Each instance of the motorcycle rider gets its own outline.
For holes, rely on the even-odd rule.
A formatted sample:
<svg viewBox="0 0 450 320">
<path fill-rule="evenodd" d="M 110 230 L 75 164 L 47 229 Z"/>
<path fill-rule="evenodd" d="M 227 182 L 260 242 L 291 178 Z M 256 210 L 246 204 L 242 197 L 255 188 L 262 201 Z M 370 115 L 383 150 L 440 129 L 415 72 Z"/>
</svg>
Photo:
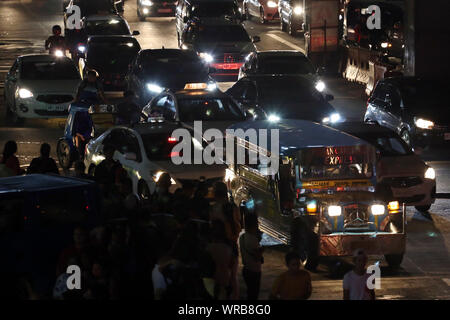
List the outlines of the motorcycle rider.
<svg viewBox="0 0 450 320">
<path fill-rule="evenodd" d="M 54 54 L 56 50 L 60 50 L 64 53 L 65 53 L 66 47 L 66 42 L 65 37 L 61 35 L 61 27 L 58 25 L 56 25 L 52 27 L 52 31 L 53 35 L 48 38 L 45 42 L 45 49 L 49 51 L 49 54 Z"/>
</svg>

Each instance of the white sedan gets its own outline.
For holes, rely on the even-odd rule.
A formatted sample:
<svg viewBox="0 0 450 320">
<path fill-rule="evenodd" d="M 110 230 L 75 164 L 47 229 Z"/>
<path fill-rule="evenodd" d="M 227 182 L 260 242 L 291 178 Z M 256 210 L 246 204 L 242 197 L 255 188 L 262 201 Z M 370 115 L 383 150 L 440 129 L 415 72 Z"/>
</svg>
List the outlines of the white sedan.
<svg viewBox="0 0 450 320">
<path fill-rule="evenodd" d="M 68 112 L 69 105 L 74 98 L 79 84 L 81 80 L 78 72 L 72 60 L 66 57 L 58 57 L 51 55 L 25 55 L 17 58 L 6 77 L 4 92 L 7 113 L 11 121 L 15 123 L 19 122 L 24 118 L 46 118 L 66 116 Z"/>
<path fill-rule="evenodd" d="M 175 165 L 170 158 L 173 156 L 172 147 L 178 143 L 172 136 L 172 132 L 179 127 L 177 124 L 163 123 L 153 124 L 137 124 L 131 128 L 123 126 L 119 126 L 109 129 L 97 138 L 89 142 L 86 148 L 85 163 L 88 173 L 94 174 L 96 166 L 104 159 L 103 152 L 104 145 L 111 145 L 115 148 L 114 159 L 120 162 L 122 166 L 128 173 L 133 182 L 133 191 L 142 199 L 147 199 L 150 194 L 154 192 L 158 179 L 163 172 L 168 172 L 172 178 L 172 183 L 171 192 L 182 186 L 183 180 L 199 180 L 202 176 L 206 179 L 213 179 L 218 178 L 223 179 L 225 172 L 225 165 L 201 165 L 187 164 Z M 193 144 L 192 148 L 200 148 Z"/>
</svg>

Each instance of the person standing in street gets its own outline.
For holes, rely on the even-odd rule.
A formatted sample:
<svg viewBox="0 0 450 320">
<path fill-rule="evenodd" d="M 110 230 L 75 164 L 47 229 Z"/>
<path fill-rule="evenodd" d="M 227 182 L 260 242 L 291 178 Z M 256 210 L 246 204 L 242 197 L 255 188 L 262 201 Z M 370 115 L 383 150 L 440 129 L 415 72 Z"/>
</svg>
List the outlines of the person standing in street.
<svg viewBox="0 0 450 320">
<path fill-rule="evenodd" d="M 254 214 L 249 213 L 245 215 L 245 231 L 240 235 L 239 242 L 239 246 L 241 254 L 243 267 L 243 277 L 247 287 L 247 300 L 257 300 L 259 295 L 261 278 L 261 268 L 263 261 L 263 249 L 259 243 L 258 217 Z"/>
<path fill-rule="evenodd" d="M 290 252 L 285 255 L 285 260 L 288 270 L 282 274 L 275 280 L 269 299 L 278 300 L 306 300 L 311 296 L 312 290 L 311 279 L 310 275 L 307 271 L 300 269 L 301 262 L 300 261 L 300 255 L 296 252 Z"/>
<path fill-rule="evenodd" d="M 17 143 L 11 139 L 10 141 L 6 142 L 4 148 L 1 160 L 0 161 L 0 177 L 5 177 L 23 174 L 23 170 L 20 168 L 20 164 L 18 159 L 16 155 L 17 149 Z"/>
<path fill-rule="evenodd" d="M 368 259 L 366 254 L 361 248 L 355 251 L 353 257 L 354 265 L 354 269 L 350 271 L 344 276 L 343 283 L 343 300 L 375 300 L 375 293 L 374 289 L 368 289 L 367 282 L 370 275 L 367 271 L 366 266 Z"/>
<path fill-rule="evenodd" d="M 40 157 L 34 158 L 31 162 L 27 170 L 27 174 L 45 174 L 50 173 L 59 174 L 58 168 L 54 159 L 50 157 L 50 153 L 51 147 L 48 143 L 42 143 L 40 150 Z"/>
</svg>

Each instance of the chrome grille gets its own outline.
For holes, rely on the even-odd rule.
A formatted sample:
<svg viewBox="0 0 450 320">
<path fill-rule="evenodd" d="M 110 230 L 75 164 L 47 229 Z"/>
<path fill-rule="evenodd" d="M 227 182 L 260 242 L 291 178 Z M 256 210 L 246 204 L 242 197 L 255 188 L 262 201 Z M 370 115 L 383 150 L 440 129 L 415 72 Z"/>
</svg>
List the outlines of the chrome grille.
<svg viewBox="0 0 450 320">
<path fill-rule="evenodd" d="M 370 228 L 369 217 L 370 219 L 369 213 L 369 209 L 367 205 L 352 204 L 350 205 L 344 206 L 343 211 L 344 209 L 344 228 L 346 231 L 357 230 L 365 230 Z"/>
</svg>

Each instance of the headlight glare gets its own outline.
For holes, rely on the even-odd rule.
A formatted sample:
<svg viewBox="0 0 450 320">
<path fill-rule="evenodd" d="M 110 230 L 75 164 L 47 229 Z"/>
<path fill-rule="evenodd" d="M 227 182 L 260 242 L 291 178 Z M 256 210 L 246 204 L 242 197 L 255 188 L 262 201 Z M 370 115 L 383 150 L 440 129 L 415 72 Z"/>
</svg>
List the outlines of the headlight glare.
<svg viewBox="0 0 450 320">
<path fill-rule="evenodd" d="M 308 203 L 307 204 L 306 208 L 308 213 L 313 213 L 317 212 L 317 205 L 316 201 L 312 201 Z"/>
<path fill-rule="evenodd" d="M 19 89 L 18 93 L 20 98 L 24 99 L 33 97 L 33 93 L 29 90 L 24 88 L 20 88 L 22 89 Z"/>
<path fill-rule="evenodd" d="M 268 120 L 271 122 L 276 122 L 280 121 L 280 117 L 275 114 L 271 114 L 268 116 Z"/>
<path fill-rule="evenodd" d="M 342 211 L 342 210 L 341 206 L 333 205 L 332 205 L 328 207 L 328 215 L 331 217 L 336 217 L 341 215 Z"/>
<path fill-rule="evenodd" d="M 398 201 L 392 201 L 388 203 L 388 210 L 390 211 L 394 211 L 399 210 L 400 206 Z"/>
<path fill-rule="evenodd" d="M 212 55 L 211 55 L 207 53 L 200 53 L 200 56 L 205 62 L 210 63 L 214 60 L 213 59 Z"/>
<path fill-rule="evenodd" d="M 151 6 L 153 5 L 152 1 L 148 0 L 142 0 L 141 3 L 142 5 L 147 6 Z"/>
<path fill-rule="evenodd" d="M 316 83 L 315 87 L 317 91 L 322 92 L 325 90 L 326 86 L 324 82 L 320 80 Z"/>
<path fill-rule="evenodd" d="M 383 215 L 385 212 L 385 206 L 381 204 L 376 204 L 372 205 L 370 209 L 371 209 L 371 213 L 374 215 Z"/>
<path fill-rule="evenodd" d="M 155 84 L 151 83 L 147 84 L 147 89 L 152 92 L 154 93 L 158 93 L 158 94 L 162 92 L 163 90 L 163 88 Z"/>
<path fill-rule="evenodd" d="M 267 5 L 270 9 L 271 8 L 277 7 L 277 3 L 273 1 L 271 1 L 271 0 L 267 2 Z"/>
<path fill-rule="evenodd" d="M 424 129 L 432 129 L 434 126 L 434 122 L 421 118 L 414 118 L 415 125 L 419 128 Z"/>
<path fill-rule="evenodd" d="M 300 6 L 298 6 L 294 8 L 294 14 L 299 15 L 303 13 L 303 8 Z"/>
<path fill-rule="evenodd" d="M 426 170 L 424 178 L 434 180 L 436 178 L 435 171 L 433 168 L 430 167 Z"/>
</svg>

